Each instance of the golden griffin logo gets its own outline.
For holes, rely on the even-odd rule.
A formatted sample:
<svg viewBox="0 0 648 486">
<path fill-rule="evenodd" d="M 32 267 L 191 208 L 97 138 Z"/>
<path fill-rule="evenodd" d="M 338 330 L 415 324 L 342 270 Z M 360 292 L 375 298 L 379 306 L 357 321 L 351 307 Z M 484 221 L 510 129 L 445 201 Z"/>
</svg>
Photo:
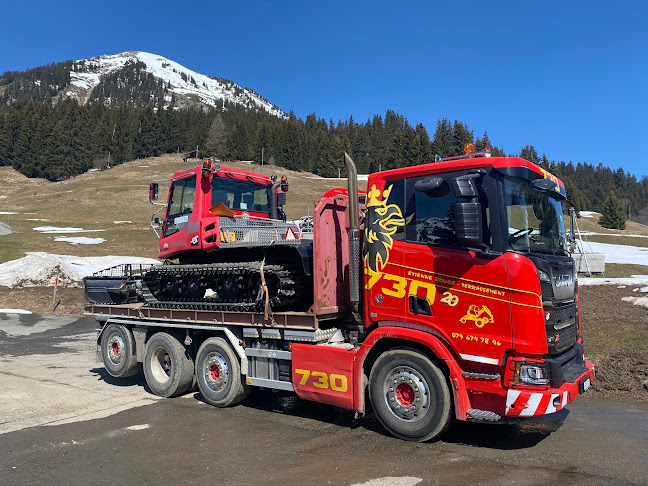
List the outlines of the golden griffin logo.
<svg viewBox="0 0 648 486">
<path fill-rule="evenodd" d="M 398 227 L 404 226 L 405 222 L 400 207 L 395 204 L 387 204 L 393 185 L 391 185 L 381 193 L 374 184 L 367 195 L 365 227 L 365 250 L 364 263 L 366 271 L 370 278 L 367 288 L 371 288 L 379 279 L 382 271 L 389 259 L 389 253 L 393 245 L 392 235 L 397 231 Z"/>
</svg>

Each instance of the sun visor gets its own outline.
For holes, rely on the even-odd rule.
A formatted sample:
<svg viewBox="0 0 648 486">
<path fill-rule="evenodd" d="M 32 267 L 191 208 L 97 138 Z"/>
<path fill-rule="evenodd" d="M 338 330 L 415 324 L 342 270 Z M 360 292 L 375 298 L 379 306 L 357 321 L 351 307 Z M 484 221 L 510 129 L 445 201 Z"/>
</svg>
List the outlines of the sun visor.
<svg viewBox="0 0 648 486">
<path fill-rule="evenodd" d="M 231 218 L 235 216 L 235 213 L 221 202 L 216 205 L 217 206 L 211 207 L 209 211 L 212 215 L 217 216 L 229 217 Z"/>
<path fill-rule="evenodd" d="M 526 166 L 506 166 L 502 167 L 494 167 L 501 174 L 507 176 L 526 180 L 530 182 L 535 180 L 544 178 L 550 180 L 556 184 L 555 192 L 561 196 L 561 197 L 566 199 L 566 193 L 564 183 L 554 175 L 539 167 L 535 170 Z"/>
</svg>

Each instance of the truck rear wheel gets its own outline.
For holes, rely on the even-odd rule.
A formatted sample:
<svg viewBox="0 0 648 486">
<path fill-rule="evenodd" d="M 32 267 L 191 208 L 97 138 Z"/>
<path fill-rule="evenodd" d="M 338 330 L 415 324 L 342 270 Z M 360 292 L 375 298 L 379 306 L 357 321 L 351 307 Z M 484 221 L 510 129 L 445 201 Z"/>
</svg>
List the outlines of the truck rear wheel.
<svg viewBox="0 0 648 486">
<path fill-rule="evenodd" d="M 192 386 L 194 365 L 193 360 L 189 352 L 181 342 L 173 336 L 163 332 L 159 332 L 150 338 L 146 346 L 146 353 L 144 363 L 144 372 L 148 386 L 154 394 L 163 397 L 170 397 L 182 394 Z"/>
<path fill-rule="evenodd" d="M 131 376 L 139 372 L 141 368 L 137 361 L 135 349 L 135 344 L 133 336 L 129 329 L 121 325 L 115 324 L 108 324 L 102 333 L 100 344 L 102 356 L 102 360 L 105 368 L 110 375 L 118 378 Z"/>
<path fill-rule="evenodd" d="M 196 358 L 196 378 L 199 390 L 206 402 L 217 407 L 223 407 L 241 402 L 250 393 L 250 387 L 244 383 L 241 373 L 239 360 L 229 344 L 223 338 L 209 338 L 200 346 Z"/>
<path fill-rule="evenodd" d="M 397 349 L 382 354 L 375 362 L 370 373 L 369 392 L 372 407 L 382 425 L 393 435 L 405 440 L 421 442 L 439 437 L 447 428 L 451 419 L 451 395 L 444 373 L 428 357 L 416 351 L 405 349 Z"/>
</svg>

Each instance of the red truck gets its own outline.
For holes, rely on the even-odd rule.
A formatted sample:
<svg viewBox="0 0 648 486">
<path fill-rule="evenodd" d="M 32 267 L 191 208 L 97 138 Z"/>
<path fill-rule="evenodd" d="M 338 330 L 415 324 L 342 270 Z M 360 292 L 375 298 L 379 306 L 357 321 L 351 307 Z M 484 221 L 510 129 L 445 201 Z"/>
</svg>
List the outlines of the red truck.
<svg viewBox="0 0 648 486">
<path fill-rule="evenodd" d="M 421 442 L 441 436 L 453 419 L 493 423 L 557 412 L 590 387 L 595 369 L 583 356 L 577 276 L 560 205 L 566 198 L 563 182 L 536 165 L 516 157 L 491 157 L 488 151 L 369 175 L 366 193 L 358 191 L 355 164 L 345 153 L 349 190 L 332 190 L 316 201 L 312 221 L 305 225 L 285 221 L 282 210 L 288 182 L 216 166 L 208 159 L 201 168 L 174 174 L 161 226 L 160 257 L 178 260 L 112 277 L 104 272 L 86 280 L 87 295 L 95 302 L 88 310 L 99 321 L 98 342 L 107 372 L 119 378 L 143 369 L 150 389 L 161 397 L 187 392 L 195 383 L 206 402 L 221 407 L 241 402 L 253 386 L 295 392 L 299 397 L 365 413 L 371 408 L 384 427 L 396 437 Z M 157 185 L 151 184 L 151 200 L 155 200 Z"/>
</svg>

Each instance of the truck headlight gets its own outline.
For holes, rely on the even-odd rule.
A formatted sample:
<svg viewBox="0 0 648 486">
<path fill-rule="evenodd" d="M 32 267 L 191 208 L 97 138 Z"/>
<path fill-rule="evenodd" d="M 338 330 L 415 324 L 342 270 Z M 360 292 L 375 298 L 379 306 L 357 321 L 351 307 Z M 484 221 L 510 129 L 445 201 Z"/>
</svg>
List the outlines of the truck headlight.
<svg viewBox="0 0 648 486">
<path fill-rule="evenodd" d="M 549 275 L 545 272 L 539 269 L 538 268 L 539 277 L 540 281 L 546 282 L 550 282 L 551 281 Z"/>
<path fill-rule="evenodd" d="M 516 383 L 530 385 L 545 385 L 549 384 L 550 378 L 550 369 L 546 366 L 535 363 L 516 363 L 514 376 L 514 380 Z"/>
</svg>

